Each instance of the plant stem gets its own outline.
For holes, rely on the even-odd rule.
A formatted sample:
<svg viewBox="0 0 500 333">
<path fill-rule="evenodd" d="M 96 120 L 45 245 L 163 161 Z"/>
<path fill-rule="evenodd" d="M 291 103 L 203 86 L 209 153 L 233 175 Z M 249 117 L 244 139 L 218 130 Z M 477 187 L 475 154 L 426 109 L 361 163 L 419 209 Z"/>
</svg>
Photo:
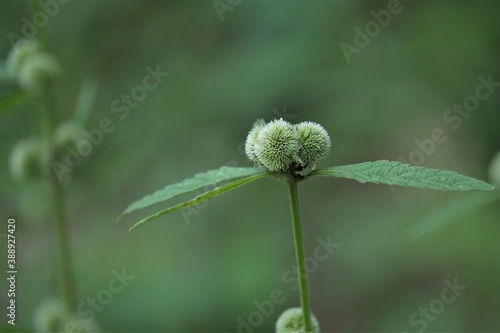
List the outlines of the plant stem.
<svg viewBox="0 0 500 333">
<path fill-rule="evenodd" d="M 289 195 L 291 208 L 294 236 L 295 248 L 300 291 L 301 305 L 303 313 L 305 332 L 312 332 L 311 319 L 311 312 L 310 308 L 309 297 L 304 249 L 303 244 L 302 231 L 300 211 L 297 182 L 291 179 L 288 182 Z"/>
<path fill-rule="evenodd" d="M 46 82 L 42 94 L 42 130 L 44 147 L 48 157 L 44 162 L 45 173 L 48 179 L 52 194 L 52 202 L 55 218 L 57 237 L 57 249 L 59 277 L 62 291 L 62 295 L 66 308 L 70 311 L 74 312 L 76 307 L 75 297 L 74 278 L 71 265 L 71 253 L 68 239 L 67 220 L 65 214 L 66 208 L 63 188 L 56 175 L 51 169 L 52 162 L 56 160 L 56 153 L 53 144 L 53 135 L 57 120 L 55 109 L 55 100 L 53 94 L 52 87 L 50 82 Z M 39 30 L 38 38 L 43 51 L 47 51 L 48 42 L 46 26 L 41 26 Z M 40 7 L 40 1 L 32 0 L 31 5 L 32 15 L 42 10 Z"/>
<path fill-rule="evenodd" d="M 57 227 L 59 266 L 62 292 L 65 304 L 69 311 L 75 311 L 76 306 L 74 288 L 74 277 L 72 272 L 70 248 L 68 242 L 68 234 L 65 213 L 64 197 L 60 186 L 55 185 L 58 181 L 55 174 L 51 173 L 51 181 L 53 189 L 53 196 L 55 215 Z"/>
<path fill-rule="evenodd" d="M 46 50 L 48 44 L 46 24 L 41 26 L 40 25 L 37 36 L 38 41 L 43 49 Z M 32 16 L 36 14 L 38 12 L 44 13 L 45 15 L 45 12 L 41 6 L 40 1 L 41 0 L 30 0 L 30 9 Z"/>
<path fill-rule="evenodd" d="M 71 265 L 71 253 L 68 239 L 67 220 L 65 214 L 66 208 L 64 197 L 64 192 L 62 186 L 57 177 L 50 167 L 56 156 L 53 145 L 52 138 L 56 121 L 55 110 L 55 105 L 50 86 L 46 86 L 44 90 L 43 99 L 43 119 L 42 123 L 44 135 L 44 143 L 49 156 L 48 163 L 45 167 L 45 172 L 48 178 L 52 193 L 52 202 L 55 218 L 57 237 L 57 248 L 59 275 L 64 302 L 68 310 L 75 311 L 76 304 L 75 300 L 74 283 L 74 278 Z"/>
</svg>

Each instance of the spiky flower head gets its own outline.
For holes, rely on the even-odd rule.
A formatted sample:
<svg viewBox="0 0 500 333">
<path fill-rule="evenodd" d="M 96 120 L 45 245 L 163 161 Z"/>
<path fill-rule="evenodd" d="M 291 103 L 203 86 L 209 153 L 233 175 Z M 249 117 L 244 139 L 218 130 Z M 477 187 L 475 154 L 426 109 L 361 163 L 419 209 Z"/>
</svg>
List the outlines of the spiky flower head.
<svg viewBox="0 0 500 333">
<path fill-rule="evenodd" d="M 253 162 L 259 165 L 260 165 L 260 162 L 259 162 L 255 152 L 255 146 L 257 139 L 258 136 L 260 132 L 264 127 L 266 123 L 262 120 L 257 120 L 254 124 L 251 130 L 247 136 L 245 144 L 245 152 L 248 158 Z"/>
<path fill-rule="evenodd" d="M 10 155 L 9 164 L 11 176 L 16 180 L 20 182 L 35 178 L 42 174 L 41 160 L 42 150 L 42 145 L 38 138 L 31 137 L 22 140 L 17 143 L 12 150 Z"/>
<path fill-rule="evenodd" d="M 286 172 L 294 162 L 299 161 L 298 154 L 299 145 L 298 142 L 298 134 L 293 125 L 281 119 L 270 122 L 261 129 L 258 134 L 255 142 L 254 149 L 258 162 L 270 171 L 275 172 Z"/>
<path fill-rule="evenodd" d="M 315 168 L 318 162 L 328 156 L 331 146 L 331 140 L 326 130 L 319 124 L 307 121 L 295 125 L 298 134 L 299 142 L 299 155 L 304 167 L 308 167 Z"/>
<path fill-rule="evenodd" d="M 281 314 L 277 321 L 276 326 L 276 333 L 304 333 L 305 331 L 303 313 L 302 308 L 290 308 Z M 319 323 L 315 316 L 311 313 L 311 324 L 313 333 L 319 333 Z"/>
</svg>

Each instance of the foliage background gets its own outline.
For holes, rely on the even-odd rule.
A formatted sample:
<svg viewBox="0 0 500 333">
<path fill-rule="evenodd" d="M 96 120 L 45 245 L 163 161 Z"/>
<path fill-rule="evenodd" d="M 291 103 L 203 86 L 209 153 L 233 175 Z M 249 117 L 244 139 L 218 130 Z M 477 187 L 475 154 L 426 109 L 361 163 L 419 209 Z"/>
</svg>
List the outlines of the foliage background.
<svg viewBox="0 0 500 333">
<path fill-rule="evenodd" d="M 247 318 L 256 308 L 252 302 L 268 299 L 272 289 L 283 289 L 286 299 L 256 331 L 272 331 L 278 315 L 288 307 L 298 306 L 298 293 L 282 280 L 282 274 L 294 264 L 291 224 L 285 186 L 273 181 L 260 181 L 212 201 L 187 223 L 180 214 L 171 215 L 129 234 L 130 219 L 115 225 L 114 219 L 129 203 L 157 189 L 200 172 L 227 164 L 250 165 L 240 148 L 253 121 L 261 117 L 270 121 L 286 111 L 291 122 L 309 120 L 321 123 L 333 137 L 332 153 L 323 166 L 406 157 L 417 148 L 413 140 L 429 138 L 433 128 L 442 127 L 449 136 L 422 165 L 453 170 L 484 180 L 492 157 L 500 147 L 499 116 L 500 94 L 496 90 L 455 132 L 442 119 L 444 111 L 474 93 L 479 75 L 500 80 L 498 1 L 402 1 L 404 8 L 348 65 L 338 45 L 344 41 L 352 44 L 355 26 L 362 27 L 372 19 L 369 11 L 387 9 L 386 1 L 244 1 L 220 20 L 211 1 L 72 1 L 65 5 L 49 23 L 51 49 L 63 65 L 64 73 L 57 86 L 60 119 L 70 119 L 82 81 L 91 76 L 99 81 L 97 100 L 85 127 L 90 131 L 106 116 L 117 126 L 72 173 L 71 180 L 66 180 L 74 264 L 80 302 L 108 285 L 112 269 L 125 270 L 136 277 L 96 318 L 105 331 L 133 332 L 176 331 L 235 332 L 238 317 Z M 407 230 L 429 213 L 466 194 L 436 192 L 359 184 L 347 181 L 324 179 L 304 183 L 301 190 L 307 252 L 311 255 L 318 237 L 328 237 L 342 246 L 310 275 L 312 304 L 325 332 L 387 332 L 416 331 L 408 322 L 408 316 L 440 296 L 444 279 L 457 279 L 469 288 L 427 327 L 427 331 L 482 332 L 499 331 L 499 204 L 493 204 L 455 218 L 452 224 L 414 242 Z M 15 215 L 18 222 L 18 329 L 25 330 L 32 326 L 32 312 L 38 302 L 56 292 L 53 252 L 54 234 L 43 183 L 15 184 L 8 174 L 7 161 L 12 146 L 21 138 L 40 132 L 36 99 L 0 116 L 0 169 L 2 222 Z M 171 75 L 121 122 L 109 104 L 142 82 L 146 67 L 158 65 Z M 25 1 L 1 1 L 0 52 L 3 58 L 10 49 L 7 32 L 21 33 L 22 17 L 30 15 Z M 10 86 L 2 82 L 0 89 L 5 92 Z"/>
</svg>

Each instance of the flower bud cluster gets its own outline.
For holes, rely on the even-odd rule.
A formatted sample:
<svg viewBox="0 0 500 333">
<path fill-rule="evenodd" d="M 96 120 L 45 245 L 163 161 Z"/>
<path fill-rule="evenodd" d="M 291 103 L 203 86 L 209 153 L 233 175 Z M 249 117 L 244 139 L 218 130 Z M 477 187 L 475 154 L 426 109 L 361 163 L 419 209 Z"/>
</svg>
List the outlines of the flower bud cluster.
<svg viewBox="0 0 500 333">
<path fill-rule="evenodd" d="M 315 168 L 318 162 L 328 156 L 331 145 L 331 141 L 329 136 L 325 129 L 319 124 L 311 122 L 303 122 L 293 125 L 281 119 L 264 124 L 260 123 L 254 126 L 252 130 L 248 134 L 245 145 L 245 151 L 248 158 L 259 166 L 263 167 L 272 172 L 276 172 L 280 173 L 295 170 L 302 170 L 307 167 L 311 168 Z"/>
</svg>

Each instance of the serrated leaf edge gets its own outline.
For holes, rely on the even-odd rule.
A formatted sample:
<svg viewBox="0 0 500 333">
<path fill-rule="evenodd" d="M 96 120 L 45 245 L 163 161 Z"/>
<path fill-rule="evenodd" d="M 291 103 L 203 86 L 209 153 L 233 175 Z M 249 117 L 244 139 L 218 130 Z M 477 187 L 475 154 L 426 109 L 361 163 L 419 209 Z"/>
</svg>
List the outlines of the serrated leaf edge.
<svg viewBox="0 0 500 333">
<path fill-rule="evenodd" d="M 148 221 L 169 213 L 195 205 L 213 198 L 229 191 L 256 180 L 272 174 L 273 173 L 263 172 L 263 173 L 251 176 L 236 180 L 228 184 L 221 186 L 217 187 L 194 198 L 163 210 L 142 219 L 134 224 L 128 231 L 131 231 Z"/>
</svg>

